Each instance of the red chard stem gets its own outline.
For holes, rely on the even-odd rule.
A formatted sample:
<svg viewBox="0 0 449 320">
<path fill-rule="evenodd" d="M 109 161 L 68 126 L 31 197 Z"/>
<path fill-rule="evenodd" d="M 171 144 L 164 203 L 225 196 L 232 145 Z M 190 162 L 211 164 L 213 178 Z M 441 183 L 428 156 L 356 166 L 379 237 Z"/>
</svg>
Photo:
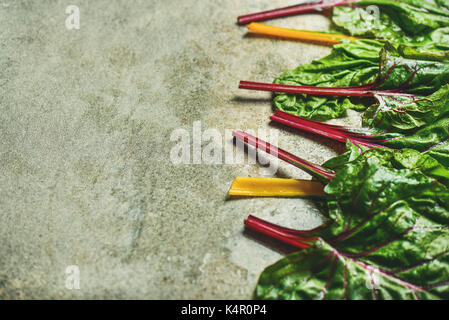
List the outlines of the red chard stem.
<svg viewBox="0 0 449 320">
<path fill-rule="evenodd" d="M 332 179 L 335 174 L 334 172 L 326 170 L 315 164 L 309 162 L 281 149 L 253 136 L 241 131 L 233 131 L 233 136 L 237 139 L 249 145 L 253 146 L 266 152 L 305 171 L 318 179 L 322 182 L 326 184 Z"/>
<path fill-rule="evenodd" d="M 323 9 L 328 8 L 335 6 L 349 4 L 358 0 L 318 0 L 320 1 L 315 1 L 292 6 L 276 9 L 257 13 L 245 15 L 238 17 L 238 24 L 241 25 L 247 24 L 253 22 L 260 21 L 282 17 L 290 16 L 300 14 L 323 11 Z"/>
<path fill-rule="evenodd" d="M 306 122 L 304 123 L 298 119 L 297 121 L 293 121 L 276 113 L 269 118 L 275 122 L 280 123 L 287 126 L 292 127 L 308 132 L 316 134 L 330 138 L 334 140 L 342 142 L 346 142 L 348 138 L 343 133 L 338 131 L 334 131 L 329 127 L 322 126 L 322 127 L 318 126 L 311 122 L 309 123 Z"/>
<path fill-rule="evenodd" d="M 245 81 L 240 81 L 239 86 L 240 89 L 254 90 L 261 91 L 278 92 L 294 94 L 307 94 L 312 95 L 335 96 L 360 97 L 375 97 L 375 95 L 390 96 L 395 96 L 414 97 L 414 95 L 401 92 L 397 90 L 375 90 L 376 84 L 370 84 L 359 86 L 337 87 L 322 87 L 312 86 L 290 85 Z"/>
<path fill-rule="evenodd" d="M 249 229 L 261 233 L 265 235 L 301 249 L 305 249 L 311 246 L 317 239 L 317 237 L 309 237 L 299 235 L 308 232 L 306 231 L 304 232 L 296 230 L 285 228 L 268 222 L 258 218 L 250 215 L 244 222 L 245 226 Z"/>
<path fill-rule="evenodd" d="M 327 138 L 345 143 L 348 140 L 356 144 L 365 146 L 370 148 L 375 147 L 381 147 L 380 144 L 370 142 L 370 135 L 365 135 L 350 131 L 346 128 L 342 126 L 327 124 L 297 116 L 278 110 L 270 118 L 272 121 L 308 132 L 320 135 Z"/>
<path fill-rule="evenodd" d="M 352 87 L 344 88 L 324 87 L 306 86 L 290 85 L 276 84 L 256 82 L 246 81 L 241 81 L 239 85 L 239 89 L 255 90 L 259 91 L 280 92 L 294 94 L 324 95 L 325 96 L 346 96 L 369 97 L 374 97 L 375 91 L 370 90 L 365 87 Z"/>
</svg>

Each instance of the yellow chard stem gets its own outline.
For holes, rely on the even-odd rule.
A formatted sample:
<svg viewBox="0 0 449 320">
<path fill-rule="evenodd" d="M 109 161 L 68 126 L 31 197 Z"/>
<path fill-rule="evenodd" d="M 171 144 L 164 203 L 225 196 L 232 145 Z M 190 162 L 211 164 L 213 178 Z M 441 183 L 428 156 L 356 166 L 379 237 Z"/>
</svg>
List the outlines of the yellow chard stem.
<svg viewBox="0 0 449 320">
<path fill-rule="evenodd" d="M 348 36 L 341 34 L 331 34 L 318 32 L 306 31 L 284 28 L 280 27 L 270 26 L 265 24 L 253 22 L 247 25 L 247 27 L 250 31 L 261 34 L 275 36 L 283 38 L 306 41 L 318 42 L 326 44 L 339 44 L 341 39 L 354 40 L 360 39 L 359 38 Z"/>
<path fill-rule="evenodd" d="M 228 193 L 232 196 L 266 197 L 321 197 L 325 196 L 323 183 L 307 180 L 284 179 L 276 178 L 260 178 L 240 177 L 235 179 Z"/>
</svg>

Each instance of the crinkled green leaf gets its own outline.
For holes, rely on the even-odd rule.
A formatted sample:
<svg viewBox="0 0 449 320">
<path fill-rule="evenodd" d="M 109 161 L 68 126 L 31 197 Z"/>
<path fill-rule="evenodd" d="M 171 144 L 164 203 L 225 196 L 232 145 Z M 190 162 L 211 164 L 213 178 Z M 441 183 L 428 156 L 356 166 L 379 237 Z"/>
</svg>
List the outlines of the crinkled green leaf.
<svg viewBox="0 0 449 320">
<path fill-rule="evenodd" d="M 361 154 L 363 152 L 369 150 L 368 148 L 354 144 L 349 141 L 348 140 L 346 146 L 348 150 L 348 151 L 327 161 L 323 164 L 323 167 L 328 168 L 333 170 L 353 161 L 358 158 Z"/>
<path fill-rule="evenodd" d="M 422 288 L 416 289 L 410 284 L 402 281 L 396 277 L 385 274 L 373 267 L 369 267 L 358 261 L 344 256 L 328 243 L 320 239 L 313 247 L 291 254 L 264 270 L 259 279 L 255 295 L 255 299 L 298 300 L 326 299 L 331 300 L 368 300 L 372 299 L 399 300 L 424 299 L 435 300 L 439 297 Z"/>
<path fill-rule="evenodd" d="M 363 120 L 363 124 L 370 127 L 370 136 L 365 139 L 381 144 L 387 147 L 396 149 L 409 148 L 417 150 L 429 154 L 445 166 L 449 167 L 449 85 L 445 85 L 433 94 L 426 97 L 413 97 L 413 99 L 398 100 L 397 97 L 378 96 L 379 104 L 371 106 L 364 115 Z"/>
<path fill-rule="evenodd" d="M 400 95 L 385 93 L 375 95 L 378 102 L 367 109 L 363 117 L 363 128 L 348 128 L 340 126 L 330 126 L 326 124 L 304 118 L 299 118 L 291 116 L 289 120 L 292 126 L 296 124 L 299 129 L 322 135 L 340 141 L 348 140 L 360 147 L 364 146 L 371 147 L 383 147 L 395 149 L 413 149 L 425 154 L 430 155 L 443 165 L 449 168 L 449 85 L 445 85 L 434 93 L 428 96 Z M 337 158 L 331 161 L 338 163 L 344 161 L 344 156 Z M 287 115 L 280 115 L 272 118 L 283 118 Z"/>
<path fill-rule="evenodd" d="M 376 128 L 382 130 L 387 130 L 393 128 L 397 131 L 402 132 L 406 132 L 420 128 L 433 123 L 438 120 L 449 116 L 449 84 L 441 87 L 438 91 L 426 97 L 420 96 L 407 97 L 389 96 L 377 96 L 379 103 L 368 108 L 363 117 L 363 125 Z"/>
<path fill-rule="evenodd" d="M 418 46 L 424 50 L 444 50 L 448 48 L 449 44 L 448 32 L 449 22 L 449 13 L 447 1 L 431 1 L 409 0 L 396 1 L 392 0 L 374 0 L 370 1 L 357 1 L 354 6 L 340 6 L 334 7 L 332 20 L 337 27 L 350 35 L 368 37 L 389 40 L 396 44 L 404 43 L 410 45 Z"/>
<path fill-rule="evenodd" d="M 323 167 L 337 171 L 346 164 L 356 161 L 361 161 L 365 159 L 374 158 L 381 165 L 389 168 L 402 169 L 419 170 L 424 174 L 435 179 L 444 185 L 449 189 L 449 170 L 434 158 L 428 154 L 411 149 L 405 149 L 395 150 L 384 148 L 367 149 L 366 147 L 360 147 L 353 144 L 348 141 L 347 145 L 348 151 L 342 154 L 329 160 L 323 164 Z"/>
<path fill-rule="evenodd" d="M 391 45 L 387 43 L 381 53 L 381 56 L 377 89 L 401 89 L 413 94 L 430 94 L 449 82 L 449 61 L 445 60 L 441 61 L 435 61 L 435 55 L 429 54 L 430 60 L 424 60 L 426 57 L 423 53 L 419 59 L 413 59 L 400 55 L 405 53 L 403 48 L 401 52 Z"/>
<path fill-rule="evenodd" d="M 314 246 L 290 255 L 269 267 L 261 274 L 256 291 L 256 298 L 261 299 L 449 299 L 449 191 L 445 186 L 430 176 L 423 173 L 420 169 L 431 170 L 432 164 L 414 153 L 411 161 L 406 153 L 396 157 L 396 161 L 385 161 L 385 157 L 391 156 L 392 151 L 373 148 L 354 160 L 339 167 L 336 175 L 325 188 L 328 202 L 329 216 L 333 221 L 329 226 L 313 234 L 320 237 Z"/>
<path fill-rule="evenodd" d="M 321 59 L 313 61 L 311 64 L 302 65 L 293 70 L 288 70 L 273 82 L 277 84 L 302 85 L 328 87 L 332 87 L 357 86 L 363 84 L 371 83 L 375 81 L 379 72 L 379 63 L 380 53 L 384 45 L 383 43 L 372 40 L 361 40 L 335 45 L 331 54 Z M 341 97 L 330 97 L 286 94 L 279 94 L 274 99 L 274 104 L 275 108 L 290 113 L 308 118 L 322 120 L 340 117 L 345 114 L 347 109 L 353 109 L 361 111 L 367 108 L 360 99 Z"/>
<path fill-rule="evenodd" d="M 288 70 L 275 80 L 275 84 L 302 85 L 324 87 L 344 87 L 365 85 L 375 83 L 376 89 L 383 90 L 395 89 L 403 90 L 411 94 L 430 94 L 449 82 L 449 66 L 448 53 L 419 52 L 412 48 L 405 46 L 395 47 L 387 43 L 371 40 L 359 40 L 334 46 L 332 53 L 327 57 L 314 61 L 310 64 L 302 65 L 293 70 Z M 370 103 L 370 99 L 300 95 L 280 93 L 275 96 L 274 101 L 275 108 L 295 115 L 311 119 L 324 120 L 343 116 L 348 108 L 363 112 Z"/>
</svg>

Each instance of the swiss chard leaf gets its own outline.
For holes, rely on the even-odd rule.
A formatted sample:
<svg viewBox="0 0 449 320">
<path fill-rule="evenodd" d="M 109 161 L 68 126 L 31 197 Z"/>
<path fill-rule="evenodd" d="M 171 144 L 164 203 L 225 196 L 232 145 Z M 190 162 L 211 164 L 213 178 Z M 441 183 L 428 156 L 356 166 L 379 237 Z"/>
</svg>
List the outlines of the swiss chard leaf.
<svg viewBox="0 0 449 320">
<path fill-rule="evenodd" d="M 449 62 L 445 57 L 441 57 L 441 61 L 436 61 L 436 54 L 429 53 L 427 56 L 423 53 L 416 59 L 409 58 L 407 50 L 405 50 L 403 46 L 401 51 L 397 50 L 392 44 L 387 43 L 381 53 L 379 69 L 378 83 L 376 89 L 395 89 L 404 90 L 409 93 L 418 94 L 430 94 L 449 82 Z M 431 60 L 424 60 L 426 58 Z"/>
<path fill-rule="evenodd" d="M 384 150 L 368 150 L 351 162 L 338 166 L 336 175 L 325 188 L 328 203 L 329 213 L 332 223 L 324 229 L 312 232 L 289 231 L 291 238 L 300 233 L 303 240 L 305 236 L 312 237 L 320 237 L 313 246 L 288 256 L 265 270 L 260 277 L 256 292 L 256 298 L 261 299 L 449 299 L 449 191 L 445 186 L 421 171 L 423 164 L 398 157 L 399 161 L 394 165 L 385 160 Z"/>
<path fill-rule="evenodd" d="M 321 59 L 314 61 L 310 64 L 302 65 L 293 70 L 288 70 L 273 82 L 277 84 L 302 85 L 325 87 L 339 87 L 356 86 L 374 82 L 378 76 L 379 70 L 379 63 L 380 53 L 383 48 L 384 43 L 372 40 L 361 40 L 335 45 L 330 55 Z M 308 118 L 322 120 L 340 117 L 345 114 L 347 109 L 353 109 L 361 111 L 366 109 L 365 104 L 359 99 L 344 97 L 330 97 L 303 95 L 279 94 L 274 97 L 274 104 L 275 108 L 290 113 Z"/>
<path fill-rule="evenodd" d="M 333 8 L 333 15 L 332 19 L 338 32 L 366 38 L 384 39 L 399 44 L 405 44 L 415 46 L 418 50 L 435 51 L 449 49 L 449 6 L 447 0 L 370 0 L 317 0 L 296 5 L 242 16 L 238 17 L 238 23 L 243 24 L 294 15 L 321 11 L 326 8 Z M 335 33 L 335 29 L 329 32 Z"/>
<path fill-rule="evenodd" d="M 337 6 L 333 8 L 333 15 L 332 20 L 339 29 L 351 35 L 369 37 L 380 39 L 387 39 L 397 44 L 403 43 L 419 47 L 424 50 L 444 50 L 448 48 L 449 44 L 449 11 L 447 8 L 447 1 L 428 1 L 408 0 L 404 1 L 384 0 L 375 0 L 371 1 L 357 1 L 354 6 Z"/>
<path fill-rule="evenodd" d="M 432 95 L 425 97 L 415 97 L 408 102 L 399 100 L 394 97 L 377 97 L 380 103 L 369 108 L 363 118 L 363 124 L 370 127 L 370 134 L 363 138 L 383 146 L 396 149 L 409 148 L 414 149 L 428 154 L 449 168 L 449 85 L 445 85 Z"/>
<path fill-rule="evenodd" d="M 411 94 L 428 94 L 437 90 L 443 85 L 449 82 L 449 66 L 448 53 L 419 52 L 410 47 L 404 46 L 395 47 L 390 44 L 371 40 L 362 40 L 341 44 L 335 46 L 331 54 L 324 58 L 285 72 L 273 82 L 277 84 L 325 87 L 344 87 L 372 85 L 376 90 L 398 90 L 405 91 Z M 370 101 L 352 97 L 343 97 L 300 95 L 280 93 L 274 97 L 274 108 L 299 116 L 311 119 L 323 120 L 340 117 L 346 113 L 346 109 L 365 110 Z"/>
<path fill-rule="evenodd" d="M 288 256 L 264 271 L 261 276 L 256 291 L 256 299 L 427 299 L 449 298 L 449 191 L 448 187 L 449 171 L 429 156 L 413 150 L 390 150 L 383 148 L 366 149 L 350 144 L 346 154 L 324 164 L 331 170 L 310 163 L 250 135 L 242 132 L 234 132 L 236 138 L 265 152 L 280 151 L 277 157 L 294 165 L 298 162 L 308 165 L 296 165 L 307 171 L 328 172 L 325 190 L 329 220 L 320 227 L 310 230 L 295 230 L 281 227 L 251 216 L 245 222 L 246 227 L 304 250 Z M 330 129 L 336 126 L 328 125 Z"/>
<path fill-rule="evenodd" d="M 357 146 L 348 141 L 347 145 L 348 151 L 323 163 L 323 167 L 336 171 L 343 166 L 355 161 L 359 161 L 371 158 L 375 158 L 378 163 L 385 167 L 399 169 L 419 170 L 424 174 L 435 179 L 442 184 L 449 188 L 449 170 L 430 155 L 411 149 L 406 149 L 396 150 L 384 148 L 378 148 L 370 149 L 363 147 Z"/>
<path fill-rule="evenodd" d="M 306 131 L 324 136 L 339 141 L 344 142 L 348 140 L 360 147 L 364 146 L 368 148 L 377 147 L 383 147 L 393 149 L 413 149 L 424 154 L 430 155 L 443 165 L 449 168 L 449 85 L 445 85 L 431 95 L 425 97 L 413 96 L 381 95 L 376 95 L 379 103 L 368 108 L 363 117 L 364 128 L 348 128 L 336 125 L 330 125 L 278 111 L 270 118 L 274 121 Z"/>
</svg>

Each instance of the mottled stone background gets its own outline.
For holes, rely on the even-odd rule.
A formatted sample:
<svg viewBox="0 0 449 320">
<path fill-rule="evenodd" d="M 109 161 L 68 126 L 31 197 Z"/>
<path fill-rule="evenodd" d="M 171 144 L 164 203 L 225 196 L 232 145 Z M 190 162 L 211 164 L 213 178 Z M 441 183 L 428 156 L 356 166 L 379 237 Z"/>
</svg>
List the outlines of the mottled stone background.
<svg viewBox="0 0 449 320">
<path fill-rule="evenodd" d="M 320 214 L 311 201 L 299 199 L 262 199 L 226 200 L 226 192 L 235 176 L 259 176 L 260 165 L 172 165 L 168 159 L 173 143 L 168 139 L 174 129 L 183 128 L 192 131 L 192 123 L 200 119 L 203 128 L 238 129 L 272 128 L 279 130 L 280 146 L 319 164 L 337 153 L 338 147 L 324 140 L 269 125 L 268 117 L 271 112 L 270 94 L 237 90 L 239 80 L 271 81 L 284 70 L 323 56 L 330 51 L 329 47 L 246 35 L 246 29 L 235 24 L 238 15 L 297 3 L 297 0 L 203 0 L 150 0 L 46 1 L 0 0 L 0 298 L 37 298 L 232 299 L 251 298 L 259 273 L 283 254 L 243 233 L 243 219 L 251 214 L 295 228 L 311 228 L 321 223 Z M 269 22 L 274 25 L 326 31 L 329 21 L 321 15 L 305 15 Z M 68 31 L 65 26 L 66 7 L 71 4 L 79 6 L 81 13 L 81 29 Z M 81 273 L 81 290 L 65 289 L 67 265 L 78 265 Z M 301 171 L 283 164 L 277 175 L 282 177 L 307 178 Z M 346 120 L 357 123 L 357 116 Z"/>
</svg>

